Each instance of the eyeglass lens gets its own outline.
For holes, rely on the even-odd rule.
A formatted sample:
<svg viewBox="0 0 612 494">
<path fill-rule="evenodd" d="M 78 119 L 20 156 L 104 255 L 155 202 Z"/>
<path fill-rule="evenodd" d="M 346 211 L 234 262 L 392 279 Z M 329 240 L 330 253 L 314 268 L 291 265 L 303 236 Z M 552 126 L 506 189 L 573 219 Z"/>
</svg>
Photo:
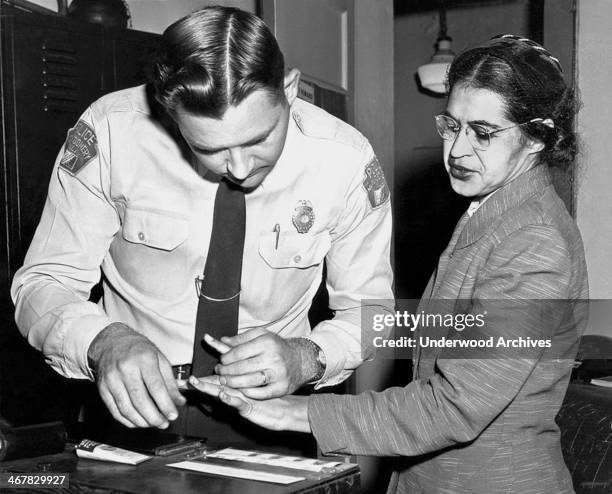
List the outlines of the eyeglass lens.
<svg viewBox="0 0 612 494">
<path fill-rule="evenodd" d="M 439 115 L 435 117 L 437 131 L 444 140 L 455 141 L 461 129 L 461 125 L 452 118 L 445 115 Z M 486 130 L 467 125 L 466 130 L 466 135 L 470 143 L 475 149 L 484 150 L 490 145 L 490 135 Z"/>
</svg>

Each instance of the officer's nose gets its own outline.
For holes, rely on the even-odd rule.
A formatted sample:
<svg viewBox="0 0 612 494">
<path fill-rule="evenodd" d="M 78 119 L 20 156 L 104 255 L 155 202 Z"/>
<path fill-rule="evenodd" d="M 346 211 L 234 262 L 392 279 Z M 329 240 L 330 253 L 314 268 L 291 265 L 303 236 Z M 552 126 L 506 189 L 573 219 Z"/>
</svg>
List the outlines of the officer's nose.
<svg viewBox="0 0 612 494">
<path fill-rule="evenodd" d="M 227 167 L 228 172 L 237 180 L 243 180 L 247 178 L 253 170 L 253 161 L 245 150 L 237 148 L 235 149 L 230 149 L 229 152 Z"/>
</svg>

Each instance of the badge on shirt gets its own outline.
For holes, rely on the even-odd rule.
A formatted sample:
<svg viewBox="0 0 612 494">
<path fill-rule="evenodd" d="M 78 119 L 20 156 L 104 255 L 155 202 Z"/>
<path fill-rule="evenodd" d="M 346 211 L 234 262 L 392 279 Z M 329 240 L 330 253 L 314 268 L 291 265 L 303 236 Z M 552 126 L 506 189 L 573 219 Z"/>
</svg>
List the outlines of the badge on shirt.
<svg viewBox="0 0 612 494">
<path fill-rule="evenodd" d="M 300 200 L 296 206 L 293 213 L 292 218 L 292 222 L 298 232 L 303 234 L 308 232 L 313 225 L 314 224 L 315 216 L 312 205 L 310 201 L 304 200 Z"/>
<path fill-rule="evenodd" d="M 386 203 L 389 198 L 390 194 L 382 169 L 376 157 L 374 158 L 366 165 L 363 184 L 366 191 L 372 208 L 376 208 Z"/>
<path fill-rule="evenodd" d="M 83 120 L 79 120 L 75 126 L 69 130 L 65 145 L 64 153 L 60 162 L 60 166 L 71 174 L 75 175 L 91 161 L 97 156 L 97 138 L 92 128 Z"/>
</svg>

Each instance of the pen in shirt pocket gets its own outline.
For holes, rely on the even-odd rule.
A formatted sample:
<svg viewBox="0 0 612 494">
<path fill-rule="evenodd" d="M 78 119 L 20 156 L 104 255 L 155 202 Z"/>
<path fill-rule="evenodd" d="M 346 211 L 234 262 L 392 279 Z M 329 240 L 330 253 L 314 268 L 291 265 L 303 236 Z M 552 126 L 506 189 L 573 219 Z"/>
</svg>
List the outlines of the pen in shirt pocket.
<svg viewBox="0 0 612 494">
<path fill-rule="evenodd" d="M 277 250 L 278 249 L 280 232 L 280 224 L 276 223 L 278 224 L 275 224 L 273 231 L 275 234 L 275 250 Z"/>
</svg>

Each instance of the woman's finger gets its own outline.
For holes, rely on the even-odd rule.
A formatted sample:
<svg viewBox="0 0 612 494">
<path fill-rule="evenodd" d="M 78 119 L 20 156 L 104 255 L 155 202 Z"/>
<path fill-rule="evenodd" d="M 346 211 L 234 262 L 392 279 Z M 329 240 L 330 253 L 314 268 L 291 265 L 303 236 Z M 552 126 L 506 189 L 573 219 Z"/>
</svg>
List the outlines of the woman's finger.
<svg viewBox="0 0 612 494">
<path fill-rule="evenodd" d="M 218 352 L 221 354 L 223 354 L 230 350 L 232 347 L 214 338 L 208 334 L 204 334 L 204 341 Z"/>
<path fill-rule="evenodd" d="M 216 398 L 218 398 L 221 390 L 221 386 L 211 381 L 206 378 L 199 379 L 194 376 L 190 376 L 188 382 L 192 387 L 201 392 Z"/>
<path fill-rule="evenodd" d="M 229 345 L 233 347 L 241 345 L 268 333 L 268 331 L 262 328 L 252 328 L 234 336 L 224 336 L 221 338 L 222 342 Z"/>
<path fill-rule="evenodd" d="M 229 389 L 221 386 L 221 390 L 219 394 L 219 399 L 224 403 L 238 410 L 241 415 L 246 418 L 250 415 L 253 409 L 253 404 L 240 393 L 240 395 L 234 390 L 227 390 Z"/>
</svg>

